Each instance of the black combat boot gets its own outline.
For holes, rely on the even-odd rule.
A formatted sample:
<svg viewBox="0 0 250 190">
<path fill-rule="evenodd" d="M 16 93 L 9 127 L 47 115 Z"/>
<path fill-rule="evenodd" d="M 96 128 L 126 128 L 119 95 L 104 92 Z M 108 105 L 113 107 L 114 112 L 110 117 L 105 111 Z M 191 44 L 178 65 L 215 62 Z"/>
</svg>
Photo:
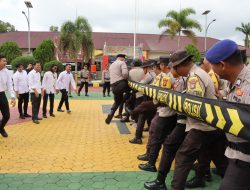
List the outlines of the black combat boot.
<svg viewBox="0 0 250 190">
<path fill-rule="evenodd" d="M 205 187 L 205 182 L 204 178 L 197 175 L 195 176 L 191 179 L 186 182 L 186 187 L 188 188 L 192 188 Z"/>
<path fill-rule="evenodd" d="M 146 153 L 142 155 L 138 155 L 137 158 L 138 160 L 145 161 L 149 161 L 149 157 L 148 153 Z"/>
<path fill-rule="evenodd" d="M 140 164 L 138 165 L 139 169 L 146 171 L 155 172 L 157 172 L 157 170 L 155 166 L 156 165 L 153 165 L 148 162 L 144 164 Z"/>
<path fill-rule="evenodd" d="M 167 190 L 167 188 L 165 184 L 165 182 L 162 182 L 157 179 L 156 180 L 147 182 L 144 183 L 144 187 L 147 189 L 152 190 Z"/>
<path fill-rule="evenodd" d="M 114 115 L 114 111 L 112 109 L 111 111 L 108 115 L 105 121 L 106 124 L 110 124 L 110 123 L 112 120 Z"/>
<path fill-rule="evenodd" d="M 137 137 L 134 138 L 129 140 L 130 143 L 133 144 L 142 144 L 142 142 L 141 138 L 135 138 Z"/>
</svg>

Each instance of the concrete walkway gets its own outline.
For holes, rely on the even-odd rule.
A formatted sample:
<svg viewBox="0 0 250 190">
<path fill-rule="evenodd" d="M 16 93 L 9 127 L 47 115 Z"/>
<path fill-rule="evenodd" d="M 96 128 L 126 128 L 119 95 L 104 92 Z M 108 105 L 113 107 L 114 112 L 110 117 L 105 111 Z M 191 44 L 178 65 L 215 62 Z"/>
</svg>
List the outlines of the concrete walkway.
<svg viewBox="0 0 250 190">
<path fill-rule="evenodd" d="M 31 190 L 84 189 L 88 190 L 95 189 L 104 189 L 111 190 L 116 189 L 123 190 L 128 189 L 135 190 L 144 189 L 143 184 L 146 180 L 155 179 L 156 173 L 140 172 L 137 165 L 141 162 L 136 159 L 137 155 L 144 153 L 148 134 L 144 134 L 143 145 L 133 145 L 127 142 L 133 136 L 135 129 L 129 125 L 120 125 L 119 121 L 106 125 L 104 121 L 105 119 L 108 107 L 113 103 L 110 97 L 103 98 L 100 90 L 92 90 L 90 97 L 78 96 L 74 94 L 72 99 L 70 99 L 71 114 L 55 112 L 56 116 L 54 119 L 50 117 L 42 120 L 40 125 L 33 124 L 31 120 L 18 120 L 17 108 L 11 108 L 11 120 L 6 128 L 10 138 L 5 139 L 0 136 L 0 190 Z M 207 183 L 207 190 L 218 189 L 219 177 L 213 176 L 213 183 Z M 167 180 L 167 185 L 170 186 L 172 173 Z M 58 104 L 58 98 L 55 102 L 55 108 Z"/>
</svg>

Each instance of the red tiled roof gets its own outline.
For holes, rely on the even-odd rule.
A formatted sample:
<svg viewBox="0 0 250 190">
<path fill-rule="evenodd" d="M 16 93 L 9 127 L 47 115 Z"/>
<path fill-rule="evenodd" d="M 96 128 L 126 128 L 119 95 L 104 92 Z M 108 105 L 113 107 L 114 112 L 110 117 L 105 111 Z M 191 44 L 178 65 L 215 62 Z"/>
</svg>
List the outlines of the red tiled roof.
<svg viewBox="0 0 250 190">
<path fill-rule="evenodd" d="M 153 51 L 158 52 L 172 52 L 177 50 L 177 37 L 172 38 L 169 36 L 162 36 L 160 41 L 160 35 L 156 34 L 137 34 L 137 45 L 142 44 L 143 50 Z M 133 46 L 133 34 L 129 33 L 111 33 L 97 32 L 93 32 L 93 37 L 94 45 L 95 49 L 103 49 L 105 42 L 107 46 Z M 13 41 L 17 42 L 18 46 L 23 49 L 28 48 L 27 39 L 28 32 L 21 32 L 17 31 L 19 32 L 0 33 L 0 44 L 1 44 L 7 41 Z M 48 39 L 52 39 L 54 42 L 58 37 L 60 32 L 31 32 L 31 48 L 36 48 L 43 40 Z M 196 45 L 200 52 L 204 52 L 204 37 L 197 37 L 197 41 Z M 193 43 L 190 39 L 182 35 L 181 40 L 181 46 L 182 50 L 186 45 Z M 207 48 L 211 47 L 215 43 L 219 40 L 208 37 L 207 40 Z M 248 57 L 250 55 L 250 48 L 246 48 Z M 241 49 L 244 49 L 246 47 L 240 46 Z"/>
</svg>

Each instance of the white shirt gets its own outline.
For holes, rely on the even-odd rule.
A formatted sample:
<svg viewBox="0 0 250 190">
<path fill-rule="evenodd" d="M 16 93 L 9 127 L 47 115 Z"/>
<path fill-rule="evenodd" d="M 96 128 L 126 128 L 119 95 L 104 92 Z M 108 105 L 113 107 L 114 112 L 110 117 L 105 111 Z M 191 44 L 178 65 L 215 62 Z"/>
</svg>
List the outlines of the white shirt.
<svg viewBox="0 0 250 190">
<path fill-rule="evenodd" d="M 49 71 L 45 73 L 42 81 L 42 88 L 46 90 L 46 94 L 54 94 L 55 92 L 57 80 L 57 73 L 53 73 L 50 71 Z"/>
<path fill-rule="evenodd" d="M 72 73 L 68 73 L 65 71 L 64 71 L 60 73 L 56 84 L 57 89 L 62 90 L 62 89 L 66 89 L 66 91 L 70 91 L 69 90 L 70 84 L 71 86 L 75 91 L 76 87 L 76 86 Z"/>
<path fill-rule="evenodd" d="M 36 89 L 39 94 L 41 94 L 42 85 L 41 84 L 41 77 L 40 72 L 36 72 L 33 68 L 33 70 L 29 72 L 28 77 L 28 79 L 29 89 L 31 93 L 34 93 L 34 90 L 32 89 Z"/>
<path fill-rule="evenodd" d="M 28 76 L 26 71 L 24 69 L 22 72 L 16 71 L 14 75 L 13 76 L 14 90 L 20 94 L 28 93 L 29 91 L 28 80 Z"/>
<path fill-rule="evenodd" d="M 0 70 L 0 92 L 4 92 L 9 91 L 9 94 L 10 92 L 12 98 L 15 98 L 15 93 L 13 88 L 13 84 L 12 81 L 11 76 L 7 68 L 3 68 L 5 69 Z"/>
</svg>

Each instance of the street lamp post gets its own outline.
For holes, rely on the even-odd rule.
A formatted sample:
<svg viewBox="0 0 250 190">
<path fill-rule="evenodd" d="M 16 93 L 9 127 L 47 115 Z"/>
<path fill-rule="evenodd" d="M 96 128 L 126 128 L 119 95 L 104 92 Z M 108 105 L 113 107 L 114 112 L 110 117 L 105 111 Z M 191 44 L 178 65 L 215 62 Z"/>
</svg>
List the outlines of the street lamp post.
<svg viewBox="0 0 250 190">
<path fill-rule="evenodd" d="M 207 27 L 207 13 L 208 15 L 211 11 L 210 10 L 207 10 L 201 14 L 204 15 L 205 15 L 205 39 L 204 52 L 206 52 L 206 48 L 207 38 L 207 29 L 206 31 Z"/>
<path fill-rule="evenodd" d="M 216 21 L 216 19 L 213 19 L 208 25 L 206 28 L 205 33 L 205 37 L 206 35 L 205 40 L 205 53 L 207 49 L 207 41 L 206 40 L 207 36 L 207 32 L 209 28 L 209 27 L 212 23 Z"/>
<path fill-rule="evenodd" d="M 26 6 L 28 9 L 28 18 L 25 12 L 23 11 L 22 10 L 22 14 L 24 14 L 26 18 L 28 25 L 28 54 L 30 54 L 31 53 L 30 48 L 30 14 L 29 9 L 32 8 L 33 8 L 33 7 L 30 1 L 25 1 Z"/>
</svg>

